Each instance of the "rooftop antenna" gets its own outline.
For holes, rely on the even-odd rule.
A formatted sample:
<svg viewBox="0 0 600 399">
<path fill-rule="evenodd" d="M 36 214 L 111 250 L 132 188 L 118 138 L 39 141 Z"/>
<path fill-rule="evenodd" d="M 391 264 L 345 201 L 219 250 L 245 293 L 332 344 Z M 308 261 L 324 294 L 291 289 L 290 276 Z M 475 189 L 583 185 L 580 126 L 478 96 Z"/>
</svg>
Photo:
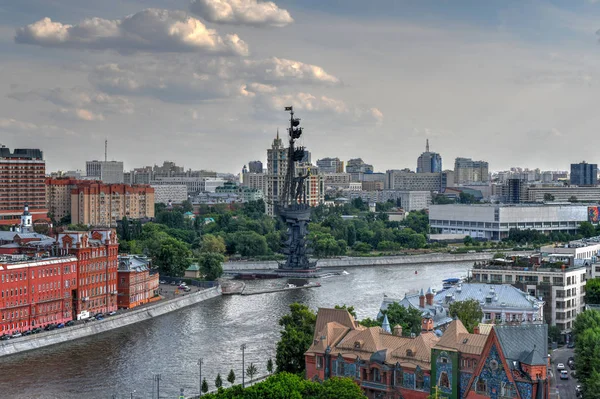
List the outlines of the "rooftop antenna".
<svg viewBox="0 0 600 399">
<path fill-rule="evenodd" d="M 106 138 L 105 140 L 105 164 L 107 161 L 107 142 L 108 142 Z"/>
<path fill-rule="evenodd" d="M 429 142 L 427 138 L 426 141 L 426 152 L 429 152 Z"/>
</svg>

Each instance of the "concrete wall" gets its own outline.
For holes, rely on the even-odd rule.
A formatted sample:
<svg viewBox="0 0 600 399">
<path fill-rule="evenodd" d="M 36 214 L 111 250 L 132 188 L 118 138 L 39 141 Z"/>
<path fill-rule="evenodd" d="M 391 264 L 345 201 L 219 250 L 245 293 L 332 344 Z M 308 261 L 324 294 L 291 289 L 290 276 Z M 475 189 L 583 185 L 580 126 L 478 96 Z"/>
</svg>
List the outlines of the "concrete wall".
<svg viewBox="0 0 600 399">
<path fill-rule="evenodd" d="M 209 289 L 194 293 L 170 300 L 164 300 L 140 309 L 129 311 L 125 313 L 107 318 L 102 321 L 96 321 L 88 323 L 28 336 L 6 341 L 1 341 L 0 346 L 0 357 L 83 338 L 115 329 L 163 315 L 198 303 L 221 295 L 221 291 L 220 287 L 214 287 Z"/>
<path fill-rule="evenodd" d="M 338 259 L 322 259 L 318 260 L 318 266 L 324 268 L 341 268 L 367 266 L 416 264 L 423 263 L 477 261 L 487 260 L 491 259 L 494 253 L 499 251 L 459 254 L 433 254 L 377 257 L 358 257 L 354 258 L 350 257 Z M 262 262 L 245 262 L 227 262 L 223 264 L 224 271 L 250 270 L 266 270 L 275 269 L 279 266 L 276 261 Z M 529 255 L 529 252 L 518 252 L 519 255 Z"/>
</svg>

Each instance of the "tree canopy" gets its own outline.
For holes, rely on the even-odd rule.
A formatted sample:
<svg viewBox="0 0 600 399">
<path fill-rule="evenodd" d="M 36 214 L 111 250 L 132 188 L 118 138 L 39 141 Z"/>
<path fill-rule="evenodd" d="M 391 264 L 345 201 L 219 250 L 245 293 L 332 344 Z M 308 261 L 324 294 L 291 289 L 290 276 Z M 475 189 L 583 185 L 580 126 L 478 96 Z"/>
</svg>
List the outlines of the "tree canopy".
<svg viewBox="0 0 600 399">
<path fill-rule="evenodd" d="M 600 281 L 599 277 L 594 279 L 590 279 L 586 281 L 585 291 L 585 297 L 586 303 L 591 304 L 600 304 Z"/>
<path fill-rule="evenodd" d="M 290 313 L 281 317 L 278 324 L 283 327 L 280 340 L 277 344 L 276 353 L 276 368 L 277 372 L 288 372 L 296 374 L 304 372 L 305 368 L 305 363 L 304 354 L 309 348 L 313 340 L 316 317 L 315 313 L 306 306 L 298 303 L 294 303 L 290 305 Z"/>
<path fill-rule="evenodd" d="M 198 259 L 198 265 L 202 274 L 206 280 L 213 281 L 220 277 L 223 273 L 223 269 L 222 264 L 225 258 L 222 254 L 214 252 L 205 252 L 201 253 Z"/>
<path fill-rule="evenodd" d="M 480 323 L 483 317 L 483 312 L 480 305 L 478 301 L 474 299 L 468 299 L 470 300 L 451 302 L 449 308 L 449 313 L 451 317 L 457 317 L 463 324 L 467 330 L 471 333 L 473 333 L 474 328 Z"/>
</svg>

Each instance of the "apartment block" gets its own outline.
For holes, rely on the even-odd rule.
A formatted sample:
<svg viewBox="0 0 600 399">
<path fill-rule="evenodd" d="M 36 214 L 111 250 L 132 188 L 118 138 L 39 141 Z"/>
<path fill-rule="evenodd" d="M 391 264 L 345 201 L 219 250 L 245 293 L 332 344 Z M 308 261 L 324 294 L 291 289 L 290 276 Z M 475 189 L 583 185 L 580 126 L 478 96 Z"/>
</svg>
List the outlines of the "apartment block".
<svg viewBox="0 0 600 399">
<path fill-rule="evenodd" d="M 28 204 L 34 221 L 38 219 L 46 218 L 47 210 L 45 180 L 45 164 L 42 151 L 38 149 L 16 149 L 12 152 L 6 146 L 0 146 L 0 225 L 18 225 L 24 204 Z"/>
<path fill-rule="evenodd" d="M 94 226 L 112 227 L 116 226 L 116 222 L 125 216 L 130 219 L 154 218 L 154 188 L 145 185 L 133 186 L 121 184 L 113 184 L 91 183 L 93 184 L 79 186 L 71 191 L 71 220 L 73 224 L 82 224 Z"/>
</svg>

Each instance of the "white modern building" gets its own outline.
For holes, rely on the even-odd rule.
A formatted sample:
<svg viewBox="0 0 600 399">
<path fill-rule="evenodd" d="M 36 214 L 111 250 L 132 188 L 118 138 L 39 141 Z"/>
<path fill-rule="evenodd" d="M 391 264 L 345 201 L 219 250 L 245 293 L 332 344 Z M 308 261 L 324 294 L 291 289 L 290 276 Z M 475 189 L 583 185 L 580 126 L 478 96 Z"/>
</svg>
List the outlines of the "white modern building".
<svg viewBox="0 0 600 399">
<path fill-rule="evenodd" d="M 546 233 L 557 231 L 575 234 L 581 222 L 588 221 L 588 206 L 580 204 L 479 204 L 472 205 L 450 204 L 448 205 L 431 205 L 429 209 L 430 227 L 438 229 L 440 234 L 463 234 L 478 238 L 483 238 L 496 241 L 507 237 L 511 228 L 526 229 L 533 229 Z"/>
<path fill-rule="evenodd" d="M 95 160 L 91 161 L 86 161 L 86 173 L 87 177 L 99 180 L 107 184 L 120 184 L 124 183 L 124 173 L 123 162 L 119 161 L 100 161 Z"/>
<path fill-rule="evenodd" d="M 365 191 L 363 190 L 344 190 L 344 195 L 350 199 L 360 198 L 367 203 L 384 203 L 390 200 L 396 202 L 400 199 L 400 207 L 408 212 L 425 209 L 429 207 L 431 203 L 431 191 L 418 191 L 396 190 Z"/>
<path fill-rule="evenodd" d="M 154 189 L 154 202 L 167 204 L 171 202 L 175 204 L 179 204 L 188 199 L 188 191 L 186 185 L 151 185 Z"/>
</svg>

